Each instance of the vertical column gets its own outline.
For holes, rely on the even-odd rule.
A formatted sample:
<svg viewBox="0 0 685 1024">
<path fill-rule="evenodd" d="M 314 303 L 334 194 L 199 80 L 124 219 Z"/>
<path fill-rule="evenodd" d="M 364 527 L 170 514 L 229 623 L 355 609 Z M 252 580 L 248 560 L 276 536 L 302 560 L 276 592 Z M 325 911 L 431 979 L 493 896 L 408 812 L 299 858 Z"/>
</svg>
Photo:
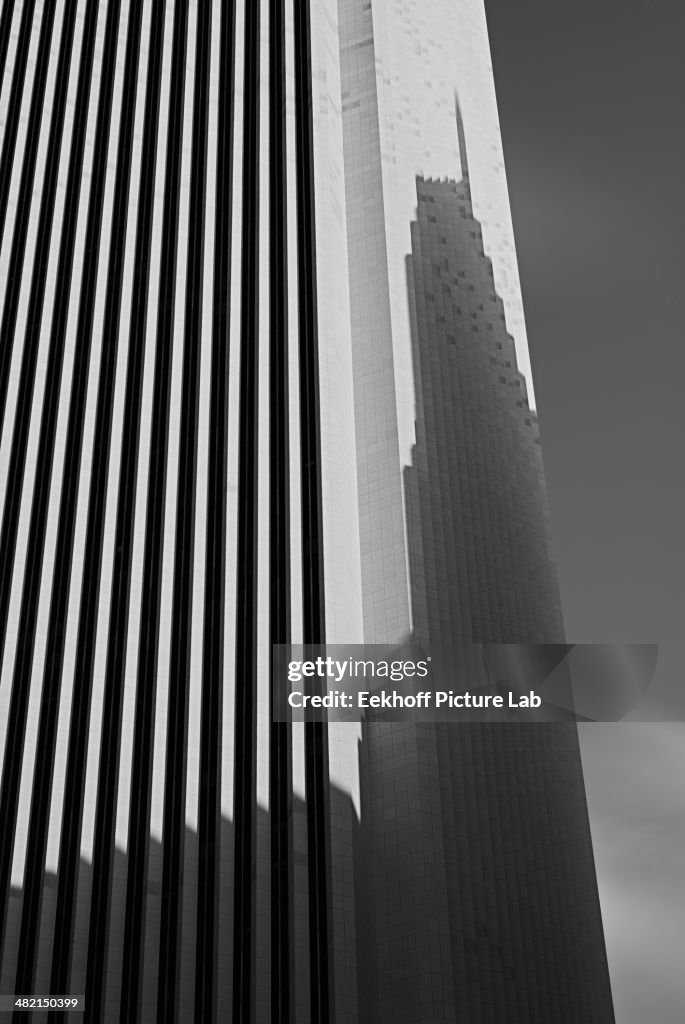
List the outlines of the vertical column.
<svg viewBox="0 0 685 1024">
<path fill-rule="evenodd" d="M 288 192 L 286 130 L 288 111 L 286 101 L 286 6 L 284 0 L 271 0 L 269 28 L 269 296 L 270 318 L 269 326 L 270 498 L 270 646 L 290 640 L 290 493 L 288 307 Z M 270 787 L 269 796 L 271 852 L 271 1020 L 284 1024 L 291 1019 L 293 1000 L 292 996 L 293 944 L 292 907 L 293 887 L 291 730 L 286 724 L 270 722 Z M 273 708 L 270 693 L 269 712 Z"/>
<path fill-rule="evenodd" d="M 261 2 L 245 4 L 244 24 L 242 163 L 241 284 L 239 398 L 237 563 L 236 567 L 234 807 L 235 848 L 233 958 L 233 1019 L 249 1019 L 254 1005 L 255 904 L 254 877 L 256 822 L 256 768 L 257 615 L 258 527 L 257 518 L 259 382 L 258 376 L 259 300 L 259 230 L 260 26 Z"/>
<path fill-rule="evenodd" d="M 195 954 L 195 1020 L 213 1020 L 217 1012 L 218 973 L 222 970 L 218 956 L 221 845 L 220 770 L 222 745 L 221 714 L 224 691 L 224 624 L 225 610 L 228 371 L 230 345 L 229 310 L 231 254 L 233 122 L 234 2 L 215 6 L 212 30 L 212 59 L 207 196 L 204 317 L 206 325 L 202 335 L 210 347 L 207 360 L 203 354 L 204 408 L 207 414 L 205 442 L 199 446 L 207 452 L 206 536 L 204 562 L 204 615 L 202 657 L 202 680 L 198 786 L 198 852 L 197 919 Z"/>
<path fill-rule="evenodd" d="M 217 990 L 217 1011 L 219 1019 L 230 1018 L 233 1012 L 234 974 L 232 968 L 235 937 L 234 910 L 237 890 L 236 867 L 237 842 L 235 813 L 239 787 L 243 785 L 243 775 L 236 759 L 238 720 L 237 690 L 240 684 L 237 672 L 238 624 L 238 594 L 236 583 L 238 560 L 240 429 L 240 337 L 243 299 L 242 284 L 243 175 L 244 93 L 246 48 L 244 3 L 236 3 L 233 9 L 227 4 L 223 4 L 222 39 L 222 55 L 227 58 L 227 48 L 232 47 L 233 68 L 225 73 L 229 84 L 222 109 L 223 138 L 228 145 L 231 113 L 233 121 L 233 137 L 230 187 L 226 187 L 225 202 L 231 203 L 230 234 L 230 262 L 226 268 L 227 280 L 225 284 L 227 300 L 226 321 L 231 341 L 227 351 L 228 381 L 227 387 L 226 518 L 225 610 L 224 617 L 223 697 L 221 711 L 222 746 L 221 753 L 221 823 L 218 920 L 219 962 L 227 966 L 219 974 Z"/>
</svg>

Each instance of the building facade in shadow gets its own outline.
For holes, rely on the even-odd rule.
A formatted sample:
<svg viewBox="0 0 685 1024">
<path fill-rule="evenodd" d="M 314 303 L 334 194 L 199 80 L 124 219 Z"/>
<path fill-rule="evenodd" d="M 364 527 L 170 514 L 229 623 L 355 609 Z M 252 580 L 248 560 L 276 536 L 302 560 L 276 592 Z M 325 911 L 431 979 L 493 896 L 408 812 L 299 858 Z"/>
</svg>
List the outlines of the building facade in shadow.
<svg viewBox="0 0 685 1024">
<path fill-rule="evenodd" d="M 362 747 L 362 823 L 373 881 L 369 894 L 375 947 L 371 1020 L 394 1022 L 608 1022 L 613 1014 L 576 725 L 507 723 L 366 725 Z M 563 643 L 564 637 L 537 424 L 494 282 L 492 263 L 484 251 L 481 225 L 474 217 L 463 126 L 457 110 L 462 172 L 459 181 L 416 179 L 416 206 L 407 271 L 416 400 L 416 442 L 404 476 L 413 636 L 429 654 L 445 688 L 466 682 L 453 674 L 460 643 Z"/>
</svg>

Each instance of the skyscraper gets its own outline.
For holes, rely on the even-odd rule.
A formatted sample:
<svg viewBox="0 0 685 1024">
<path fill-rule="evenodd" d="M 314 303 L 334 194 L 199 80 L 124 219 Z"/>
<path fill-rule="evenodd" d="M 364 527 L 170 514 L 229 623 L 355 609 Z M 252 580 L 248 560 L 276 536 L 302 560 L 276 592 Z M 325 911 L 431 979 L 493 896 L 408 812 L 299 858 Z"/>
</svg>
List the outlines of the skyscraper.
<svg viewBox="0 0 685 1024">
<path fill-rule="evenodd" d="M 276 725 L 271 715 L 271 645 L 286 642 L 507 641 L 562 641 L 536 422 L 525 393 L 526 347 L 481 0 L 256 0 L 252 2 L 6 0 L 0 19 L 0 281 L 2 305 L 0 329 L 0 656 L 0 994 L 85 994 L 88 1020 L 611 1021 L 612 1011 L 579 758 L 573 728 Z"/>
<path fill-rule="evenodd" d="M 363 872 L 370 876 L 367 915 L 373 916 L 376 957 L 368 982 L 374 1009 L 370 1019 L 382 1021 L 604 1021 L 612 1019 L 601 924 L 592 876 L 592 853 L 575 724 L 508 723 L 365 725 L 361 755 L 366 790 L 361 817 L 369 845 Z M 481 226 L 473 214 L 464 136 L 461 130 L 462 179 L 416 180 L 416 210 L 407 265 L 416 401 L 416 441 L 404 475 L 413 637 L 437 658 L 447 688 L 459 679 L 459 644 L 559 643 L 564 637 L 553 559 L 536 416 L 531 409 L 482 239 Z"/>
</svg>

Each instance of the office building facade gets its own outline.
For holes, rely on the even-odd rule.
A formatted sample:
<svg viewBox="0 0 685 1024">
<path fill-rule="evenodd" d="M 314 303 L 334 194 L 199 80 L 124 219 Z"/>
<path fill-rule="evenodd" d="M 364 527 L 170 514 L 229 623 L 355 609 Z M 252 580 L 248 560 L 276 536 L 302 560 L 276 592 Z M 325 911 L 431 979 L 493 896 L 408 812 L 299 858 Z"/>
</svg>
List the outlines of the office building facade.
<svg viewBox="0 0 685 1024">
<path fill-rule="evenodd" d="M 274 643 L 441 641 L 559 641 L 562 634 L 534 413 L 526 397 L 527 355 L 482 0 L 231 0 L 212 4 L 186 0 L 6 0 L 0 16 L 0 568 L 0 994 L 83 994 L 89 1020 L 377 1021 L 611 1020 L 611 1000 L 575 732 L 273 724 L 271 712 L 271 648 Z"/>
</svg>

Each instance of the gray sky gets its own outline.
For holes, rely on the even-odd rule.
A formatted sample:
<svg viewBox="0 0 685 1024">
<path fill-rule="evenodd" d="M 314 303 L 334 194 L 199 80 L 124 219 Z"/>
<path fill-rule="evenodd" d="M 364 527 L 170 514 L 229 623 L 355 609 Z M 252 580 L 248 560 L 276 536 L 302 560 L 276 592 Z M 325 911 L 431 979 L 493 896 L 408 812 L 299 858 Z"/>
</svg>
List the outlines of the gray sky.
<svg viewBox="0 0 685 1024">
<path fill-rule="evenodd" d="M 685 8 L 678 0 L 486 0 L 486 5 L 529 339 L 569 641 L 581 642 L 658 641 L 661 652 L 655 685 L 666 691 L 683 686 L 685 602 L 685 474 L 683 470 L 685 359 L 685 300 L 683 242 L 685 235 L 685 134 L 683 127 Z M 685 914 L 685 726 L 652 724 L 583 726 L 581 740 L 618 1024 L 682 1024 L 685 1007 L 685 975 L 680 955 Z"/>
</svg>

